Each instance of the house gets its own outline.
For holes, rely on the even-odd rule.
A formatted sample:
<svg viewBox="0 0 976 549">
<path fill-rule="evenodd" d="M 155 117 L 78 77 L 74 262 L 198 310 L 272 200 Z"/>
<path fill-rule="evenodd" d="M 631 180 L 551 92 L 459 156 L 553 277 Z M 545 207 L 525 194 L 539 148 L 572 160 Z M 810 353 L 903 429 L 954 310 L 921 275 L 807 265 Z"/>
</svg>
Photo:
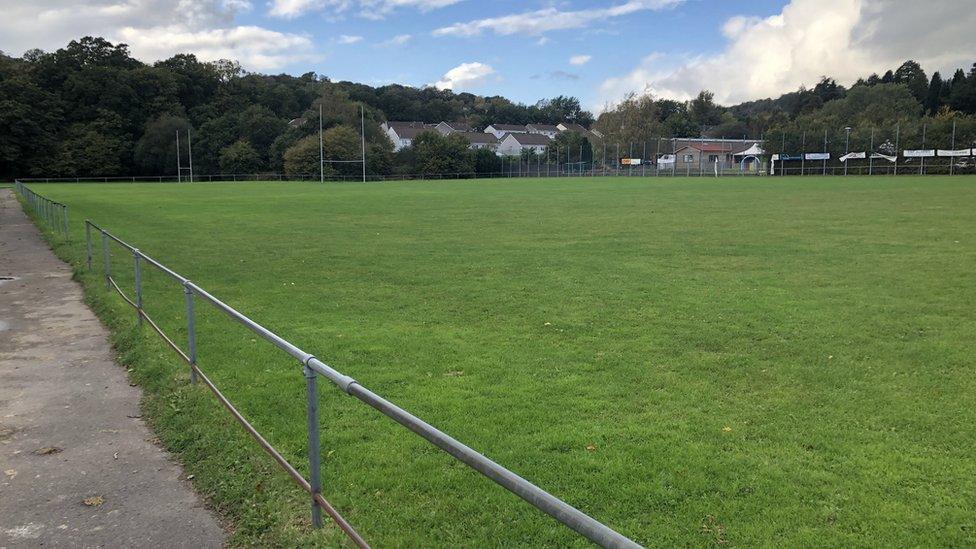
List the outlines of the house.
<svg viewBox="0 0 976 549">
<path fill-rule="evenodd" d="M 432 130 L 432 126 L 421 122 L 383 122 L 381 127 L 393 144 L 394 152 L 398 152 L 404 148 L 411 146 L 413 140 L 419 133 Z"/>
<path fill-rule="evenodd" d="M 492 124 L 485 128 L 484 132 L 493 134 L 498 139 L 503 139 L 506 134 L 524 134 L 529 132 L 526 126 L 521 125 L 499 124 Z"/>
<path fill-rule="evenodd" d="M 441 122 L 435 126 L 436 130 L 443 135 L 449 135 L 455 133 L 468 132 L 472 132 L 473 128 L 469 124 L 462 122 Z"/>
<path fill-rule="evenodd" d="M 584 137 L 592 141 L 595 138 L 601 138 L 604 136 L 599 132 L 594 130 L 594 131 L 589 130 L 577 123 L 564 122 L 557 125 L 558 130 L 561 132 L 572 132 L 581 134 Z"/>
<path fill-rule="evenodd" d="M 453 135 L 463 136 L 469 143 L 469 149 L 486 149 L 496 151 L 499 145 L 499 141 L 494 135 L 489 133 L 468 131 L 470 132 L 458 132 Z"/>
<path fill-rule="evenodd" d="M 555 138 L 560 131 L 557 125 L 543 124 L 530 124 L 526 126 L 528 133 L 545 135 L 550 138 Z"/>
<path fill-rule="evenodd" d="M 502 138 L 498 146 L 497 153 L 501 156 L 520 156 L 524 150 L 530 150 L 536 153 L 543 153 L 549 145 L 552 140 L 547 136 L 542 134 L 526 133 L 509 133 Z"/>
<path fill-rule="evenodd" d="M 698 170 L 702 168 L 710 169 L 717 163 L 719 169 L 737 168 L 739 163 L 748 157 L 751 162 L 754 157 L 742 153 L 759 147 L 759 141 L 755 140 L 731 139 L 714 139 L 681 138 L 672 140 L 675 159 L 674 169 L 679 172 L 683 170 Z"/>
</svg>

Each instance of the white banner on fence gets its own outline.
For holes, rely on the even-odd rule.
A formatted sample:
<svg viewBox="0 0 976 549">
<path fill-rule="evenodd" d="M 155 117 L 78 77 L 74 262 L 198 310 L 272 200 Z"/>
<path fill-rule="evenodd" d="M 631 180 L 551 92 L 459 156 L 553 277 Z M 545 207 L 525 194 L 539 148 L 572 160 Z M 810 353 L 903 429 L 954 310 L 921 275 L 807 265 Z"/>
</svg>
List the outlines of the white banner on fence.
<svg viewBox="0 0 976 549">
<path fill-rule="evenodd" d="M 845 162 L 851 159 L 866 159 L 866 152 L 852 152 L 844 155 L 839 158 L 840 162 Z"/>
<path fill-rule="evenodd" d="M 676 162 L 676 155 L 672 154 L 666 154 L 661 156 L 658 160 L 658 164 L 672 164 Z"/>
<path fill-rule="evenodd" d="M 819 153 L 806 153 L 805 156 L 806 160 L 826 160 L 830 159 L 830 153 L 826 152 Z"/>
<path fill-rule="evenodd" d="M 897 161 L 897 156 L 887 155 L 879 153 L 873 153 L 871 156 L 872 159 L 884 159 L 894 163 Z"/>
<path fill-rule="evenodd" d="M 912 158 L 931 157 L 935 157 L 935 150 L 931 149 L 926 149 L 922 150 L 903 150 L 903 156 Z"/>
<path fill-rule="evenodd" d="M 939 149 L 937 152 L 937 156 L 942 157 L 961 157 L 970 156 L 972 153 L 971 149 L 948 150 Z"/>
</svg>

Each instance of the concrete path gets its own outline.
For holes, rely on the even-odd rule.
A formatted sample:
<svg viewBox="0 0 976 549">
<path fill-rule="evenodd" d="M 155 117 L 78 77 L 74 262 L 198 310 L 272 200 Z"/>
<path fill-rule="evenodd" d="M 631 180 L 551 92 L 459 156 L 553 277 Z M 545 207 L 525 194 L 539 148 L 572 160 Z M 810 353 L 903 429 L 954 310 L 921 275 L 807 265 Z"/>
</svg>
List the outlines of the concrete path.
<svg viewBox="0 0 976 549">
<path fill-rule="evenodd" d="M 153 435 L 140 418 L 140 390 L 129 385 L 125 370 L 114 362 L 107 331 L 83 303 L 81 287 L 71 280 L 71 269 L 54 256 L 23 212 L 9 189 L 0 189 L 0 277 L 17 277 L 0 283 L 0 548 L 49 546 L 78 547 L 219 547 L 227 535 L 193 491 L 177 463 L 153 443 Z"/>
</svg>

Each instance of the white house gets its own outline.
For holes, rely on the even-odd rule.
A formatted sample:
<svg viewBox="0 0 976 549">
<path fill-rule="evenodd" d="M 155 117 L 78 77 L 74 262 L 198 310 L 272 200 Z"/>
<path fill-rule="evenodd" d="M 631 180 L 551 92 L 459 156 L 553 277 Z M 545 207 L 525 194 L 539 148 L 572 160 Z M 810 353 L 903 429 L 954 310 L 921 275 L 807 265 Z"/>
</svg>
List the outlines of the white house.
<svg viewBox="0 0 976 549">
<path fill-rule="evenodd" d="M 418 122 L 388 122 L 381 125 L 387 136 L 391 141 L 396 152 L 412 145 L 412 141 L 419 133 L 432 130 L 431 126 Z"/>
<path fill-rule="evenodd" d="M 499 145 L 499 141 L 493 134 L 480 132 L 475 132 L 458 132 L 454 135 L 460 135 L 468 141 L 470 149 L 486 149 L 496 151 Z"/>
<path fill-rule="evenodd" d="M 506 135 L 501 140 L 498 146 L 497 153 L 501 156 L 516 156 L 521 155 L 524 150 L 531 150 L 537 153 L 543 153 L 549 145 L 552 140 L 547 136 L 542 134 L 524 133 L 511 133 Z"/>
<path fill-rule="evenodd" d="M 413 138 L 418 134 L 424 131 L 429 131 L 434 129 L 433 125 L 420 122 L 410 122 L 395 121 L 391 122 L 382 122 L 381 128 L 393 144 L 394 152 L 400 151 L 403 148 L 411 146 Z"/>
<path fill-rule="evenodd" d="M 521 125 L 499 124 L 492 124 L 485 128 L 484 132 L 493 134 L 497 139 L 503 139 L 506 134 L 524 134 L 529 132 L 526 126 Z"/>
<path fill-rule="evenodd" d="M 545 135 L 550 138 L 555 138 L 560 131 L 558 126 L 547 124 L 530 124 L 526 126 L 528 133 Z"/>
<path fill-rule="evenodd" d="M 436 130 L 443 135 L 449 135 L 454 133 L 469 132 L 473 131 L 472 127 L 468 124 L 463 122 L 441 122 L 435 126 Z"/>
</svg>

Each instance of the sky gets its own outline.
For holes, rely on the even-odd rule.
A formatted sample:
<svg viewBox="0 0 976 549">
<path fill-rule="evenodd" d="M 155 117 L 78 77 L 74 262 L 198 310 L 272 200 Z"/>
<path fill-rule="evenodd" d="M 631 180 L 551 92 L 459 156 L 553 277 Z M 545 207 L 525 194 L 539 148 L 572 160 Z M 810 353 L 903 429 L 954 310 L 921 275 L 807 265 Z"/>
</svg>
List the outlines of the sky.
<svg viewBox="0 0 976 549">
<path fill-rule="evenodd" d="M 976 60 L 976 4 L 969 0 L 461 0 L 0 0 L 0 51 L 16 56 L 33 47 L 50 52 L 86 34 L 128 44 L 133 55 L 148 63 L 187 51 L 205 60 L 237 59 L 246 70 L 267 73 L 318 73 L 334 80 L 349 80 L 377 86 L 392 83 L 502 96 L 528 104 L 557 95 L 578 96 L 585 107 L 597 113 L 632 92 L 685 100 L 708 88 L 722 105 L 774 96 L 816 83 L 825 74 L 847 85 L 863 75 L 893 69 L 906 59 L 916 59 L 928 73 L 970 67 Z"/>
</svg>

